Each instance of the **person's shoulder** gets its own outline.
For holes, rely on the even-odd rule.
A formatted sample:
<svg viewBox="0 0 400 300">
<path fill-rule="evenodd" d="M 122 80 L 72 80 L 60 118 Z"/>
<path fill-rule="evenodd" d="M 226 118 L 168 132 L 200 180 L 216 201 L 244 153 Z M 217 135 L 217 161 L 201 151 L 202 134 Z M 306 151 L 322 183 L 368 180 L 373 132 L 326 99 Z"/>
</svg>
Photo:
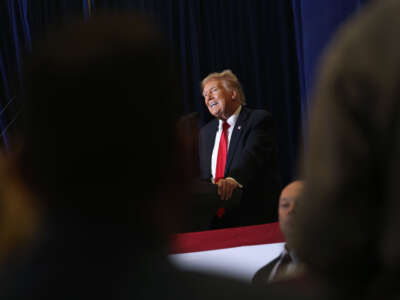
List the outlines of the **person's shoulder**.
<svg viewBox="0 0 400 300">
<path fill-rule="evenodd" d="M 271 113 L 266 110 L 262 109 L 255 109 L 249 108 L 245 105 L 242 109 L 241 114 L 243 113 L 244 114 L 241 118 L 239 117 L 242 121 L 240 122 L 245 122 L 251 125 L 249 128 L 252 128 L 262 126 L 273 126 L 273 119 Z"/>
<path fill-rule="evenodd" d="M 218 119 L 214 118 L 201 127 L 200 132 L 202 134 L 204 134 L 206 132 L 215 131 L 213 130 L 217 131 L 218 127 Z"/>
<path fill-rule="evenodd" d="M 252 280 L 252 283 L 260 286 L 264 286 L 268 284 L 268 281 L 271 273 L 274 266 L 277 262 L 279 260 L 279 256 L 269 262 L 257 271 L 254 276 Z"/>
<path fill-rule="evenodd" d="M 245 106 L 242 107 L 242 112 L 246 113 L 252 118 L 261 118 L 259 119 L 268 118 L 272 118 L 272 116 L 270 112 L 264 109 L 255 109 Z"/>
</svg>

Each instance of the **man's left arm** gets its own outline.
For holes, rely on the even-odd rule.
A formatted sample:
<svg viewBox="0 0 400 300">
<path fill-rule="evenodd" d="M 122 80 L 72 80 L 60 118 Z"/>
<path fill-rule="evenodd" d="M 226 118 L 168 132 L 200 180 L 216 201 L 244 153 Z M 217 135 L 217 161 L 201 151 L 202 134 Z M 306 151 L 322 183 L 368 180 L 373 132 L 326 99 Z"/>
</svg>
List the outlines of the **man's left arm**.
<svg viewBox="0 0 400 300">
<path fill-rule="evenodd" d="M 234 158 L 235 162 L 227 177 L 232 177 L 245 188 L 248 183 L 253 180 L 268 163 L 275 164 L 274 160 L 276 159 L 276 144 L 274 132 L 272 115 L 265 111 L 257 111 L 257 115 L 253 117 L 254 119 L 250 125 L 249 132 L 246 132 L 247 136 L 245 145 L 238 158 Z"/>
</svg>

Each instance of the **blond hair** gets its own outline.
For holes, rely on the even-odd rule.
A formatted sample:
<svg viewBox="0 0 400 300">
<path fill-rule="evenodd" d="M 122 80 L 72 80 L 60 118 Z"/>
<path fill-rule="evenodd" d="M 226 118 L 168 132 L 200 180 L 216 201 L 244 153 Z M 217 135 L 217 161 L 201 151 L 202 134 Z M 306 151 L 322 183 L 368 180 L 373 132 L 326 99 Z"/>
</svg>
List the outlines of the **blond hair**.
<svg viewBox="0 0 400 300">
<path fill-rule="evenodd" d="M 233 89 L 237 91 L 237 98 L 243 106 L 244 105 L 246 104 L 243 89 L 238 79 L 234 73 L 231 70 L 227 69 L 219 73 L 217 72 L 211 73 L 202 80 L 201 85 L 201 89 L 203 90 L 206 83 L 212 80 L 221 80 L 225 88 L 226 89 L 230 91 Z"/>
</svg>

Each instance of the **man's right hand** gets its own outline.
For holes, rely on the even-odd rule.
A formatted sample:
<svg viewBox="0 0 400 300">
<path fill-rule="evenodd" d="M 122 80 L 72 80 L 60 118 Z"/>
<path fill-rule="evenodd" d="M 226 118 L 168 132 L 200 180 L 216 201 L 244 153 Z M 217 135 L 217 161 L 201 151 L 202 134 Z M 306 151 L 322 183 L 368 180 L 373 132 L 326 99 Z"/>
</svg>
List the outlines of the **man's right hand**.
<svg viewBox="0 0 400 300">
<path fill-rule="evenodd" d="M 221 198 L 221 200 L 229 200 L 232 196 L 233 191 L 237 188 L 239 187 L 239 185 L 235 180 L 230 178 L 225 178 L 227 179 L 222 179 L 218 180 L 217 184 L 218 188 L 218 194 Z"/>
</svg>

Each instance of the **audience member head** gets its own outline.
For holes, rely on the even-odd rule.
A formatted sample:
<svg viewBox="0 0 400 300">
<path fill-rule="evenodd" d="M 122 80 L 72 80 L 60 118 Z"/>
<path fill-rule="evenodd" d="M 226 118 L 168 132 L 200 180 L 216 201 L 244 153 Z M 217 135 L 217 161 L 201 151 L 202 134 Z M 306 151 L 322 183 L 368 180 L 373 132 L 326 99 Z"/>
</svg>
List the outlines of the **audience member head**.
<svg viewBox="0 0 400 300">
<path fill-rule="evenodd" d="M 201 87 L 206 106 L 214 117 L 225 120 L 231 116 L 241 104 L 245 105 L 245 97 L 240 83 L 236 76 L 232 72 L 231 70 L 225 70 L 220 73 L 212 73 L 202 80 Z"/>
<path fill-rule="evenodd" d="M 54 213 L 79 216 L 89 223 L 113 224 L 134 230 L 143 238 L 153 239 L 161 231 L 177 230 L 173 223 L 181 220 L 179 216 L 184 204 L 179 202 L 186 176 L 179 158 L 179 145 L 176 133 L 177 91 L 178 86 L 173 66 L 164 40 L 148 19 L 143 16 L 132 14 L 116 14 L 92 17 L 87 21 L 79 21 L 47 33 L 42 40 L 36 43 L 26 63 L 24 80 L 25 86 L 24 93 L 25 105 L 15 144 L 16 153 L 12 159 L 17 176 L 30 191 L 36 205 L 50 215 Z"/>
<path fill-rule="evenodd" d="M 294 223 L 293 224 L 294 218 L 296 203 L 302 192 L 304 187 L 304 182 L 299 180 L 291 183 L 286 186 L 282 191 L 279 200 L 279 207 L 278 212 L 279 220 L 279 224 L 282 232 L 285 237 L 288 247 L 290 247 L 290 243 L 291 237 L 293 233 Z"/>
<path fill-rule="evenodd" d="M 399 114 L 400 94 L 399 76 L 400 62 L 400 43 L 398 39 L 400 32 L 400 2 L 394 0 L 382 1 L 373 1 L 341 30 L 324 58 L 318 84 L 313 99 L 314 106 L 311 118 L 310 132 L 305 160 L 305 178 L 307 182 L 302 200 L 296 208 L 296 235 L 295 250 L 300 259 L 307 264 L 310 271 L 340 288 L 363 296 L 372 295 L 371 290 L 375 288 L 378 295 L 387 287 L 387 293 L 400 270 L 400 243 L 398 237 L 400 226 L 400 207 L 398 187 L 400 132 Z"/>
</svg>

